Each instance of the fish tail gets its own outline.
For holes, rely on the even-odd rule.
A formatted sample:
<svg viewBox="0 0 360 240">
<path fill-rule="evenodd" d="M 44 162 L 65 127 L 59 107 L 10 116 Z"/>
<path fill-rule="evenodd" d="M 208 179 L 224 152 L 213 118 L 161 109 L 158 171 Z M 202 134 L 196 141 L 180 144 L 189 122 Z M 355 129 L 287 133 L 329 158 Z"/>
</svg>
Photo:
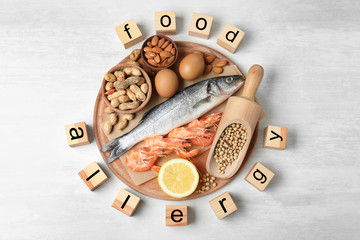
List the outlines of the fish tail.
<svg viewBox="0 0 360 240">
<path fill-rule="evenodd" d="M 106 144 L 107 145 L 102 146 L 101 151 L 103 152 L 107 152 L 116 147 L 119 142 L 119 139 L 122 137 L 117 137 L 119 138 L 116 138 Z"/>
<path fill-rule="evenodd" d="M 132 146 L 129 141 L 128 141 L 124 138 L 126 135 L 126 134 L 113 140 L 108 143 L 101 148 L 101 151 L 104 152 L 110 151 L 112 148 L 113 150 L 107 160 L 108 160 L 108 163 L 110 163 L 118 158 L 131 148 Z"/>
</svg>

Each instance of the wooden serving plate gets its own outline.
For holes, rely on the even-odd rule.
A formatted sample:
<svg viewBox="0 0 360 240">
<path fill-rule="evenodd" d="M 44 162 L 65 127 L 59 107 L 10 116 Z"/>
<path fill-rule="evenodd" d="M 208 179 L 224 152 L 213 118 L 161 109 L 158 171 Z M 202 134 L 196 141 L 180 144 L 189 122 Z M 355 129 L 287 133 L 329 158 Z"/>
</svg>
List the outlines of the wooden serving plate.
<svg viewBox="0 0 360 240">
<path fill-rule="evenodd" d="M 171 197 L 165 194 L 158 185 L 157 178 L 148 181 L 140 185 L 136 185 L 129 174 L 127 167 L 123 164 L 121 159 L 118 159 L 108 164 L 107 159 L 111 152 L 104 153 L 100 150 L 102 146 L 109 142 L 108 136 L 106 136 L 101 127 L 103 110 L 107 107 L 105 101 L 102 97 L 100 88 L 100 90 L 96 100 L 94 111 L 94 131 L 96 142 L 102 157 L 113 173 L 123 182 L 131 188 L 145 195 L 156 198 L 166 200 L 185 200 L 197 198 L 207 195 L 219 189 L 235 178 L 237 174 L 228 179 L 216 179 L 217 187 L 211 189 L 203 193 L 194 193 L 187 197 L 179 199 Z M 216 55 L 216 61 L 227 60 L 229 65 L 228 67 L 234 69 L 240 74 L 244 75 L 236 65 L 229 59 L 220 53 L 206 46 L 197 43 L 177 41 L 176 43 L 178 48 L 179 57 L 178 60 L 171 69 L 172 69 L 180 76 L 177 69 L 182 58 L 186 55 L 195 51 L 199 51 L 207 55 Z M 204 151 L 192 159 L 191 160 L 199 170 L 201 176 L 206 173 L 206 162 L 210 147 L 204 147 Z M 167 99 L 161 99 L 154 90 L 149 103 L 150 106 L 136 114 L 135 123 L 139 120 L 146 110 Z M 254 148 L 258 134 L 258 124 L 255 130 L 245 158 L 239 173 L 248 160 Z M 140 58 L 139 62 L 141 66 L 149 75 L 152 81 L 155 74 L 152 70 L 146 67 Z M 179 89 L 182 89 L 187 86 L 196 83 L 197 80 L 191 81 L 185 81 L 180 78 Z M 223 111 L 225 107 L 226 101 L 209 112 L 210 113 Z M 220 76 L 211 74 L 204 76 L 199 80 L 217 76 Z M 119 63 L 124 63 L 129 61 L 129 55 Z M 127 130 L 118 135 L 124 134 L 132 129 L 135 125 L 129 127 Z M 241 89 L 233 95 L 240 95 L 242 89 Z M 111 139 L 116 136 L 110 136 Z M 225 67 L 225 72 L 227 71 Z"/>
</svg>

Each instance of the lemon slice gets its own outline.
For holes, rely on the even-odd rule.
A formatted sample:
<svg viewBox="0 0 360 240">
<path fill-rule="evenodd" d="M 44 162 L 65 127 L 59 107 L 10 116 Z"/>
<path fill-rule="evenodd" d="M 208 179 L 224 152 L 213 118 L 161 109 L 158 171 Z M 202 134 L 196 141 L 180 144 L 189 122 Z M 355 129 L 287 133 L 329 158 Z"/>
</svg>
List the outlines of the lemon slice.
<svg viewBox="0 0 360 240">
<path fill-rule="evenodd" d="M 189 160 L 183 159 L 177 158 L 179 159 L 173 159 L 168 161 L 161 166 L 158 177 L 158 182 L 162 190 L 167 194 L 171 196 L 176 198 L 180 198 L 188 196 L 193 193 L 196 189 L 199 181 L 199 175 L 195 166 Z"/>
</svg>

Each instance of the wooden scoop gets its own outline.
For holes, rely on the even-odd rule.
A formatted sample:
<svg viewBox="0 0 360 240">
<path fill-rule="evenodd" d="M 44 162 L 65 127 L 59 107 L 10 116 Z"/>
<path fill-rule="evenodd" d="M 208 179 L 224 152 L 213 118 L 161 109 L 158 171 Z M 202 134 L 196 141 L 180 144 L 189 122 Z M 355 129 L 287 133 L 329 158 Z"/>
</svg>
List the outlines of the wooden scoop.
<svg viewBox="0 0 360 240">
<path fill-rule="evenodd" d="M 254 102 L 255 95 L 264 75 L 264 69 L 259 65 L 253 65 L 249 70 L 246 78 L 244 87 L 241 96 L 231 96 L 228 100 L 213 143 L 208 156 L 206 165 L 207 171 L 217 178 L 230 178 L 238 171 L 245 157 L 254 131 L 262 110 L 261 106 L 258 103 Z M 240 123 L 247 129 L 246 141 L 236 160 L 226 167 L 223 174 L 218 171 L 218 163 L 216 163 L 214 158 L 215 148 L 223 131 L 232 123 Z"/>
</svg>

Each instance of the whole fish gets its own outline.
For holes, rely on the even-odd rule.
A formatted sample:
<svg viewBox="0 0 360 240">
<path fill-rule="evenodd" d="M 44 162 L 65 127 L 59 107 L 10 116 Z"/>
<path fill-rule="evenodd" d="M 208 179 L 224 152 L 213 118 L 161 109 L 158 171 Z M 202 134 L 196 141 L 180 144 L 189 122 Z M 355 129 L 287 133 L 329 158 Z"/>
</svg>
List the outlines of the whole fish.
<svg viewBox="0 0 360 240">
<path fill-rule="evenodd" d="M 201 116 L 227 99 L 241 87 L 244 83 L 244 77 L 241 75 L 233 75 L 231 76 L 222 76 L 201 81 L 186 88 L 180 91 L 170 98 L 146 112 L 141 121 L 133 130 L 111 141 L 102 147 L 101 151 L 106 152 L 114 148 L 109 157 L 108 158 L 108 164 L 118 158 L 137 143 L 149 137 L 156 135 L 165 135 L 173 129 L 183 125 Z"/>
</svg>

